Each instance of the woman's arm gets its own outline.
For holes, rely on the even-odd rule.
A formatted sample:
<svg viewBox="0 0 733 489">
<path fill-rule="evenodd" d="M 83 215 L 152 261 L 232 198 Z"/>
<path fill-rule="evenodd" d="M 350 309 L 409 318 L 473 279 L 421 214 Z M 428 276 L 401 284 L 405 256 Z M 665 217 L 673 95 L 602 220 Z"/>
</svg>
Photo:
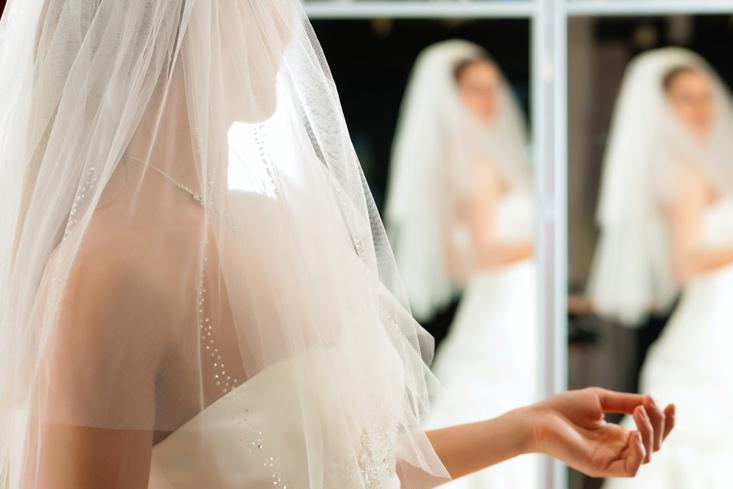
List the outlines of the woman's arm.
<svg viewBox="0 0 733 489">
<path fill-rule="evenodd" d="M 710 198 L 709 189 L 698 172 L 690 168 L 680 179 L 679 191 L 673 200 L 665 209 L 670 235 L 670 247 L 673 270 L 677 279 L 682 283 L 699 275 L 712 271 L 729 264 L 733 264 L 733 247 L 708 247 L 702 243 L 701 226 L 702 217 Z"/>
<path fill-rule="evenodd" d="M 733 248 L 700 248 L 695 250 L 691 250 L 678 259 L 675 268 L 675 275 L 680 282 L 683 283 L 697 276 L 714 271 L 727 265 L 733 264 Z"/>
<path fill-rule="evenodd" d="M 525 420 L 521 410 L 516 410 L 505 414 L 499 417 L 485 421 L 439 429 L 428 433 L 428 438 L 451 476 L 455 479 L 532 451 L 532 433 L 531 426 Z"/>
<path fill-rule="evenodd" d="M 464 201 L 463 206 L 470 230 L 473 247 L 476 251 L 479 266 L 483 269 L 492 269 L 524 260 L 532 256 L 533 252 L 533 246 L 531 242 L 521 243 L 509 243 L 501 241 L 496 235 L 496 223 L 495 212 L 498 201 L 501 197 L 501 188 L 490 176 L 484 176 L 478 179 L 481 183 L 476 186 L 481 189 Z"/>
<path fill-rule="evenodd" d="M 31 454 L 36 460 L 25 473 L 23 488 L 34 489 L 48 488 L 61 489 L 147 489 L 152 442 L 152 431 L 114 430 L 40 422 L 40 437 L 34 439 L 35 450 Z"/>
<path fill-rule="evenodd" d="M 138 311 L 150 310 L 143 296 L 151 293 L 127 267 L 117 267 L 119 261 L 100 252 L 98 257 L 80 256 L 65 287 L 65 293 L 58 318 L 52 325 L 44 326 L 52 330 L 31 392 L 33 399 L 22 485 L 23 489 L 146 489 L 154 434 L 155 404 L 155 381 L 163 345 L 150 332 L 155 330 Z M 165 309 L 160 303 L 159 314 Z"/>
<path fill-rule="evenodd" d="M 452 478 L 457 478 L 526 453 L 542 453 L 557 458 L 573 468 L 595 477 L 627 477 L 635 475 L 641 464 L 651 461 L 651 453 L 659 449 L 662 442 L 673 428 L 675 415 L 674 406 L 669 406 L 662 412 L 650 397 L 632 394 L 621 394 L 597 388 L 590 388 L 558 395 L 540 403 L 513 411 L 491 420 L 432 431 L 427 435 Z M 622 413 L 632 415 L 638 428 L 636 432 L 604 421 L 604 413 Z"/>
</svg>

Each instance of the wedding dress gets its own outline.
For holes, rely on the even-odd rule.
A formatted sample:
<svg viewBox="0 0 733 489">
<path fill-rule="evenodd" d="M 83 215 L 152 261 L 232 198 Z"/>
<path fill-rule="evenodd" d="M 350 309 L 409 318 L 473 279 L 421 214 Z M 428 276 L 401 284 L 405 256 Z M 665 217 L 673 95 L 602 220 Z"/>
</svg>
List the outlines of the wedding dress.
<svg viewBox="0 0 733 489">
<path fill-rule="evenodd" d="M 0 23 L 0 65 L 14 68 L 0 72 L 0 197 L 0 489 L 197 489 L 286 487 L 301 489 L 390 489 L 423 486 L 451 479 L 423 430 L 431 386 L 432 339 L 412 318 L 380 219 L 349 137 L 333 79 L 300 2 L 289 0 L 10 0 Z"/>
<path fill-rule="evenodd" d="M 426 48 L 418 57 L 404 98 L 396 137 L 386 215 L 387 226 L 395 248 L 397 264 L 405 280 L 405 289 L 417 316 L 427 320 L 450 299 L 463 292 L 457 314 L 437 355 L 433 370 L 443 387 L 436 394 L 427 427 L 438 428 L 497 416 L 509 410 L 536 401 L 538 393 L 538 346 L 535 260 L 527 259 L 490 269 L 482 268 L 476 260 L 480 253 L 472 237 L 475 230 L 463 211 L 466 202 L 474 202 L 485 193 L 499 193 L 485 214 L 494 240 L 504 245 L 527 245 L 533 241 L 534 210 L 527 138 L 521 111 L 506 81 L 498 73 L 497 108 L 490 121 L 480 120 L 459 97 L 455 67 L 470 60 L 482 60 L 497 68 L 482 48 L 463 40 L 449 40 Z M 448 487 L 477 488 L 534 489 L 539 486 L 537 458 L 524 457 L 451 482 Z"/>
<path fill-rule="evenodd" d="M 643 466 L 635 479 L 609 481 L 604 487 L 608 489 L 646 488 L 651 489 L 721 489 L 731 487 L 733 480 L 729 465 L 733 457 L 733 427 L 728 423 L 719 421 L 733 417 L 733 386 L 730 381 L 730 374 L 733 370 L 733 356 L 730 349 L 733 344 L 733 302 L 730 295 L 733 288 L 733 265 L 728 266 L 695 278 L 685 285 L 680 302 L 662 335 L 652 347 L 647 357 L 641 376 L 641 388 L 643 392 L 654 392 L 662 400 L 674 399 L 680 422 L 662 450 L 653 456 L 653 463 Z M 733 245 L 733 197 L 729 196 L 710 206 L 705 212 L 702 223 L 703 242 L 712 247 Z"/>
<path fill-rule="evenodd" d="M 510 410 L 537 401 L 538 337 L 536 295 L 536 264 L 532 258 L 496 269 L 478 272 L 470 281 L 463 294 L 457 313 L 447 337 L 441 344 L 432 369 L 443 386 L 437 396 L 429 423 L 430 427 L 442 427 L 500 415 Z M 466 488 L 539 488 L 539 459 L 534 456 L 524 456 L 451 482 L 445 487 Z M 514 191 L 500 199 L 496 209 L 496 237 L 506 242 L 526 242 L 533 237 L 534 198 L 528 191 Z"/>
<path fill-rule="evenodd" d="M 733 266 L 727 265 L 695 276 L 680 286 L 673 274 L 671 247 L 675 238 L 666 209 L 681 205 L 688 185 L 700 186 L 717 199 L 703 210 L 693 238 L 702 249 L 730 248 L 733 244 L 733 179 L 731 175 L 733 104 L 729 91 L 702 57 L 681 48 L 667 48 L 645 52 L 632 61 L 626 73 L 616 108 L 604 166 L 599 215 L 601 235 L 590 279 L 590 291 L 599 314 L 636 328 L 652 310 L 668 311 L 676 297 L 681 297 L 659 340 L 651 346 L 640 376 L 641 393 L 651 393 L 663 401 L 676 403 L 678 424 L 660 452 L 654 454 L 650 465 L 642 466 L 636 479 L 606 481 L 605 489 L 716 489 L 731 486 L 730 462 L 733 458 L 730 442 L 733 436 L 730 424 L 719 422 L 733 415 L 733 391 L 727 375 L 733 369 L 732 340 L 733 303 L 729 297 L 733 282 Z M 663 81 L 672 71 L 683 68 L 704 74 L 709 82 L 710 121 L 704 133 L 695 134 L 672 109 Z"/>
<path fill-rule="evenodd" d="M 250 379 L 215 402 L 154 447 L 152 455 L 149 489 L 195 489 L 207 487 L 234 489 L 297 488 L 308 476 L 308 448 L 300 436 L 307 422 L 298 411 L 298 394 L 293 379 L 293 371 L 305 368 L 312 362 L 327 364 L 332 361 L 329 350 L 311 353 L 303 357 L 273 365 Z M 369 487 L 396 489 L 401 487 L 393 466 L 395 448 L 391 433 L 385 431 L 384 436 L 370 446 L 354 447 L 363 470 L 368 471 L 373 463 L 372 456 L 383 468 L 383 474 L 375 471 Z M 356 474 L 350 466 L 349 452 L 334 453 L 335 459 L 330 461 L 331 472 L 327 473 L 322 488 L 341 488 L 354 487 Z M 361 433 L 344 433 L 344 437 L 364 443 Z M 331 400 L 325 400 L 317 407 L 328 416 Z M 389 427 L 388 420 L 374 419 L 375 424 Z"/>
</svg>

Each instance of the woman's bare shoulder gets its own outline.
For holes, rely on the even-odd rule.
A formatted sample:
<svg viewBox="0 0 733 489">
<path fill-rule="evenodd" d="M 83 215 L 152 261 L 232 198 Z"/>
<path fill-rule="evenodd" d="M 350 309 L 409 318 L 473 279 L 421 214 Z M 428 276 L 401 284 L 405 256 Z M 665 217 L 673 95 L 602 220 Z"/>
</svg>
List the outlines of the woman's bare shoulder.
<svg viewBox="0 0 733 489">
<path fill-rule="evenodd" d="M 185 231 L 170 229 L 143 229 L 109 224 L 101 220 L 93 220 L 87 228 L 75 247 L 73 239 L 66 240 L 71 243 L 66 249 L 62 244 L 51 259 L 60 262 L 67 260 L 70 265 L 63 286 L 63 306 L 67 314 L 75 316 L 82 314 L 94 322 L 124 320 L 130 323 L 169 323 L 178 313 L 181 302 L 192 300 L 186 296 L 195 290 L 193 283 L 196 274 L 197 252 L 193 235 L 188 239 Z"/>
</svg>

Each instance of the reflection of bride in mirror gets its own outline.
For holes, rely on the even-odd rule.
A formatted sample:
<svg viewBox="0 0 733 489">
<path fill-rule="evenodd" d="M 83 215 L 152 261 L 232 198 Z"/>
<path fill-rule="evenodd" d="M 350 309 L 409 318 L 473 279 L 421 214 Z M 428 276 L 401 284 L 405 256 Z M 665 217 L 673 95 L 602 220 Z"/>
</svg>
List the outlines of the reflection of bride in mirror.
<svg viewBox="0 0 733 489">
<path fill-rule="evenodd" d="M 733 298 L 733 160 L 733 108 L 729 94 L 711 68 L 699 56 L 685 50 L 669 48 L 643 54 L 634 61 L 628 70 L 617 107 L 606 159 L 599 214 L 602 234 L 591 277 L 591 294 L 600 313 L 630 324 L 638 324 L 650 310 L 667 310 L 681 289 L 681 300 L 663 334 L 650 351 L 641 374 L 641 389 L 677 400 L 682 427 L 669 442 L 668 450 L 642 471 L 635 481 L 611 481 L 606 488 L 714 489 L 731 487 L 733 477 L 731 473 L 733 425 L 717 421 L 733 417 L 733 385 L 729 379 L 733 368 Z"/>
<path fill-rule="evenodd" d="M 520 110 L 497 65 L 477 45 L 456 40 L 440 43 L 425 50 L 418 59 L 404 100 L 396 139 L 387 212 L 387 223 L 406 290 L 416 317 L 426 319 L 447 304 L 458 290 L 464 292 L 455 320 L 435 359 L 434 370 L 445 388 L 436 398 L 431 425 L 444 426 L 498 413 L 534 399 L 536 388 L 536 330 L 535 281 L 532 248 L 533 203 L 526 132 Z M 452 483 L 460 487 L 535 488 L 534 461 L 520 459 Z"/>
</svg>

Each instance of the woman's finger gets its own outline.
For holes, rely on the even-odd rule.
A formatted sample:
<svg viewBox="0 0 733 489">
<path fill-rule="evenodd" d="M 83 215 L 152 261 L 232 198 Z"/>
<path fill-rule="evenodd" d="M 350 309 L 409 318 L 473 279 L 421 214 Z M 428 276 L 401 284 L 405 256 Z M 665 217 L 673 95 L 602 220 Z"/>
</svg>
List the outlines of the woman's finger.
<svg viewBox="0 0 733 489">
<path fill-rule="evenodd" d="M 653 428 L 653 451 L 659 451 L 665 430 L 665 415 L 659 408 L 652 397 L 648 396 L 645 400 L 644 407 Z"/>
<path fill-rule="evenodd" d="M 639 406 L 634 412 L 633 416 L 637 427 L 642 439 L 646 455 L 643 463 L 649 463 L 651 459 L 651 455 L 653 444 L 653 428 L 646 411 L 643 406 Z"/>
<path fill-rule="evenodd" d="M 644 395 L 621 393 L 599 388 L 595 388 L 594 390 L 600 401 L 603 411 L 609 413 L 632 414 L 638 406 L 643 405 L 644 399 Z"/>
<path fill-rule="evenodd" d="M 634 431 L 629 434 L 628 446 L 624 453 L 622 462 L 623 466 L 621 473 L 612 474 L 612 476 L 627 477 L 635 477 L 641 465 L 646 457 L 646 453 L 640 432 Z"/>
<path fill-rule="evenodd" d="M 621 454 L 609 464 L 601 468 L 598 472 L 591 471 L 588 473 L 594 477 L 634 477 L 637 473 L 645 458 L 646 454 L 641 435 L 638 431 L 630 432 L 626 431 L 626 444 Z"/>
<path fill-rule="evenodd" d="M 664 433 L 662 439 L 666 439 L 667 437 L 673 429 L 675 425 L 676 421 L 676 406 L 673 404 L 671 404 L 666 407 L 664 411 L 665 417 L 665 424 Z"/>
</svg>

